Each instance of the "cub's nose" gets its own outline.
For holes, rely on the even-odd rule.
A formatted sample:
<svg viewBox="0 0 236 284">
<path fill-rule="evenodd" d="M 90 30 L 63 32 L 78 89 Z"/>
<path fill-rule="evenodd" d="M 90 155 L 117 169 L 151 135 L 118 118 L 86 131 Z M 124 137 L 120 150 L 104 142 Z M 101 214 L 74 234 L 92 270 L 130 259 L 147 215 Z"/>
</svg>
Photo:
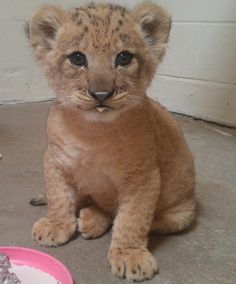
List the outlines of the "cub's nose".
<svg viewBox="0 0 236 284">
<path fill-rule="evenodd" d="M 96 100 L 100 102 L 103 102 L 114 95 L 115 91 L 116 90 L 113 90 L 109 92 L 105 91 L 103 91 L 93 92 L 89 91 L 90 96 L 91 96 Z"/>
</svg>

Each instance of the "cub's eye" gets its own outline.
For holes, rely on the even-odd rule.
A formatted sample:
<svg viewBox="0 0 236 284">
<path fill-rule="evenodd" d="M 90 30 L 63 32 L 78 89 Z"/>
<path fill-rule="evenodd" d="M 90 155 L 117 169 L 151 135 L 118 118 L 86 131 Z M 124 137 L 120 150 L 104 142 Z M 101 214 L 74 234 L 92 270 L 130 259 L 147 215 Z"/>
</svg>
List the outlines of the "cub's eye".
<svg viewBox="0 0 236 284">
<path fill-rule="evenodd" d="M 86 54 L 84 54 L 80 52 L 76 52 L 72 53 L 72 54 L 68 56 L 69 61 L 70 59 L 71 64 L 79 67 L 87 66 L 87 59 L 85 55 Z"/>
<path fill-rule="evenodd" d="M 116 67 L 121 66 L 125 66 L 131 63 L 132 60 L 134 56 L 130 52 L 126 51 L 122 51 L 122 52 L 118 54 L 116 58 L 115 65 Z"/>
</svg>

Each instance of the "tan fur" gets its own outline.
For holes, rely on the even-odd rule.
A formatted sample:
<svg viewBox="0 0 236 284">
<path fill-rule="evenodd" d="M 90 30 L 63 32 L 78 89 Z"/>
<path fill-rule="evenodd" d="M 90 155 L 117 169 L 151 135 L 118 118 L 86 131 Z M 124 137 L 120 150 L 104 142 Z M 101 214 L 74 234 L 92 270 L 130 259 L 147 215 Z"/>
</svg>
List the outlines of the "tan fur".
<svg viewBox="0 0 236 284">
<path fill-rule="evenodd" d="M 57 98 L 50 111 L 48 121 L 48 147 L 45 155 L 44 164 L 48 210 L 47 216 L 36 222 L 33 228 L 33 236 L 41 245 L 56 246 L 67 242 L 76 230 L 76 214 L 80 209 L 79 229 L 85 238 L 96 238 L 105 233 L 113 222 L 113 233 L 108 258 L 113 273 L 118 276 L 137 281 L 152 278 L 158 269 L 155 260 L 147 248 L 149 231 L 175 232 L 186 228 L 193 220 L 195 211 L 194 194 L 195 178 L 193 158 L 178 126 L 167 110 L 146 96 L 146 89 L 150 84 L 158 65 L 164 54 L 171 23 L 169 15 L 159 6 L 147 1 L 130 12 L 120 6 L 100 4 L 82 7 L 69 12 L 65 12 L 54 6 L 45 7 L 35 13 L 29 22 L 29 36 L 36 58 L 40 61 L 51 86 L 57 94 Z M 115 88 L 115 94 L 104 103 L 110 108 L 101 113 L 96 110 L 97 103 L 89 94 L 87 90 L 106 91 Z M 67 55 L 79 50 L 87 56 L 88 65 L 80 68 L 71 65 Z M 116 55 L 123 51 L 128 51 L 135 55 L 132 61 L 128 66 L 115 66 Z"/>
<path fill-rule="evenodd" d="M 80 210 L 80 212 L 78 220 L 78 225 L 79 231 L 80 231 L 83 238 L 88 239 L 92 239 L 97 238 L 103 235 L 110 227 L 112 223 L 112 220 L 109 215 L 104 212 L 99 208 L 95 206 L 89 206 L 91 207 L 84 208 Z"/>
</svg>

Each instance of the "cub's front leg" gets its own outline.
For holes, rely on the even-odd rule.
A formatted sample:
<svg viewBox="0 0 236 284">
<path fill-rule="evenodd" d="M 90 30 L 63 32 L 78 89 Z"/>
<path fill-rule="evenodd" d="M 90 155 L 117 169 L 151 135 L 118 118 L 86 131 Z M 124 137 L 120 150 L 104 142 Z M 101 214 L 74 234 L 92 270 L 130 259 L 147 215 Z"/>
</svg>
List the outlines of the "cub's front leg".
<svg viewBox="0 0 236 284">
<path fill-rule="evenodd" d="M 46 190 L 48 211 L 47 216 L 38 220 L 34 225 L 32 230 L 32 234 L 34 238 L 40 245 L 45 246 L 57 246 L 66 243 L 74 233 L 77 227 L 76 212 L 76 197 L 74 189 L 67 183 L 59 167 L 56 166 L 55 163 L 48 152 L 47 152 L 45 156 L 44 167 L 44 173 L 46 186 Z"/>
<path fill-rule="evenodd" d="M 117 216 L 114 222 L 112 241 L 108 255 L 108 260 L 111 266 L 112 273 L 120 277 L 125 277 L 129 280 L 141 281 L 145 279 L 151 279 L 158 271 L 158 267 L 156 261 L 147 248 L 148 238 L 160 191 L 160 180 L 159 171 L 155 171 L 151 174 L 147 174 L 145 178 L 141 177 L 130 177 L 127 186 L 120 191 L 120 203 Z"/>
</svg>

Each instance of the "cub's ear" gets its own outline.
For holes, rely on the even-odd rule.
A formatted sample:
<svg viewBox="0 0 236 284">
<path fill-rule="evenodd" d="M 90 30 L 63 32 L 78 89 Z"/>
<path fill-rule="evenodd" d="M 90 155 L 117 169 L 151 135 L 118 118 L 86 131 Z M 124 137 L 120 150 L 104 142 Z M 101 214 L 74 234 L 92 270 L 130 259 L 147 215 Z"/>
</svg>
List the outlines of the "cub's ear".
<svg viewBox="0 0 236 284">
<path fill-rule="evenodd" d="M 146 1 L 136 7 L 132 12 L 133 18 L 138 25 L 141 34 L 151 49 L 160 60 L 162 58 L 165 52 L 165 46 L 168 41 L 170 31 L 171 27 L 171 18 L 169 14 L 161 7 L 155 4 L 150 1 Z"/>
<path fill-rule="evenodd" d="M 56 38 L 57 33 L 60 28 L 67 20 L 67 13 L 62 10 L 56 6 L 45 6 L 37 11 L 31 18 L 27 24 L 25 29 L 26 33 L 38 59 L 42 59 L 42 56 L 47 52 L 52 49 Z"/>
</svg>

